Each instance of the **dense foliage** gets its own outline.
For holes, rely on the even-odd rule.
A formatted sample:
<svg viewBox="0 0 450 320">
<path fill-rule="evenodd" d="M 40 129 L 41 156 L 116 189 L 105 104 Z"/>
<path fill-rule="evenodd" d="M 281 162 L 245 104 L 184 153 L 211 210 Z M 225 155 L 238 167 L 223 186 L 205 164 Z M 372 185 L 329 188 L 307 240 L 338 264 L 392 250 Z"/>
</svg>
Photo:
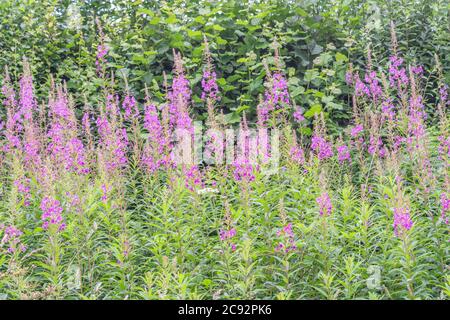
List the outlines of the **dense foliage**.
<svg viewBox="0 0 450 320">
<path fill-rule="evenodd" d="M 265 75 L 262 59 L 269 58 L 273 39 L 283 44 L 280 50 L 289 78 L 289 88 L 294 102 L 307 109 L 320 107 L 329 113 L 333 122 L 348 123 L 351 109 L 348 105 L 348 89 L 344 82 L 345 68 L 341 65 L 350 59 L 355 65 L 362 65 L 368 45 L 371 44 L 374 61 L 382 65 L 388 56 L 389 24 L 391 20 L 396 22 L 400 49 L 407 62 L 418 61 L 432 71 L 435 52 L 442 61 L 444 76 L 449 80 L 450 53 L 448 44 L 450 21 L 448 0 L 431 1 L 425 0 L 403 1 L 396 0 L 376 1 L 356 0 L 248 1 L 133 1 L 123 0 L 107 1 L 3 0 L 0 5 L 1 32 L 0 37 L 0 69 L 9 64 L 11 75 L 17 79 L 20 74 L 23 55 L 28 58 L 40 85 L 36 88 L 39 99 L 45 98 L 50 84 L 50 75 L 64 79 L 78 106 L 83 106 L 85 95 L 95 103 L 95 93 L 101 86 L 95 75 L 94 57 L 98 40 L 98 30 L 94 19 L 99 18 L 102 22 L 110 49 L 108 63 L 118 77 L 127 76 L 130 89 L 139 101 L 143 101 L 145 85 L 149 87 L 152 95 L 163 101 L 163 72 L 170 74 L 172 63 L 172 47 L 183 53 L 188 76 L 194 86 L 201 80 L 203 35 L 207 36 L 217 58 L 218 83 L 223 93 L 222 105 L 231 122 L 238 122 L 243 110 L 247 110 L 247 116 L 254 118 L 259 94 L 263 93 L 262 85 Z M 200 100 L 200 90 L 194 89 L 193 101 L 195 112 L 207 117 Z M 124 81 L 118 81 L 118 88 L 124 89 Z M 437 82 L 431 77 L 432 87 L 436 88 Z"/>
<path fill-rule="evenodd" d="M 448 60 L 448 4 L 444 1 L 282 1 L 195 1 L 87 1 L 80 5 L 73 1 L 15 1 L 0 2 L 0 17 L 4 31 L 0 36 L 2 76 L 0 126 L 0 298 L 17 299 L 446 299 L 450 297 L 449 257 L 450 163 Z M 197 120 L 202 122 L 205 130 L 199 132 Z"/>
</svg>

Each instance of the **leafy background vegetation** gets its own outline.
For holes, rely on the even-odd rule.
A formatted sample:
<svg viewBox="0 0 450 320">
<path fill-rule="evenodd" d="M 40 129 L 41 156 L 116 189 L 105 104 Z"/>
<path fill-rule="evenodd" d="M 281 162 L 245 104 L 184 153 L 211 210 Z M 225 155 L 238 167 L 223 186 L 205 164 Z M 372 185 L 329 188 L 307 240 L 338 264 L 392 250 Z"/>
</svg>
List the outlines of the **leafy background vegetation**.
<svg viewBox="0 0 450 320">
<path fill-rule="evenodd" d="M 348 89 L 344 80 L 347 61 L 359 66 L 366 56 L 367 48 L 370 43 L 375 64 L 384 64 L 388 56 L 390 38 L 389 27 L 390 21 L 395 21 L 400 50 L 408 62 L 420 61 L 429 70 L 433 69 L 435 52 L 441 58 L 447 80 L 450 76 L 449 28 L 450 23 L 448 2 L 444 0 L 430 1 L 424 0 L 406 1 L 316 0 L 294 1 L 120 1 L 13 1 L 1 1 L 0 69 L 7 65 L 16 79 L 21 71 L 22 56 L 27 56 L 40 85 L 38 95 L 43 99 L 48 91 L 50 75 L 66 81 L 78 104 L 83 105 L 85 96 L 92 98 L 101 85 L 95 75 L 95 53 L 98 40 L 98 32 L 95 22 L 97 16 L 102 21 L 110 50 L 109 64 L 119 78 L 125 74 L 135 96 L 142 100 L 144 96 L 144 85 L 148 86 L 155 97 L 163 99 L 163 71 L 169 75 L 173 64 L 172 49 L 179 50 L 184 57 L 188 75 L 194 87 L 200 81 L 202 70 L 203 35 L 208 36 L 215 60 L 220 86 L 223 96 L 221 103 L 230 122 L 237 122 L 243 110 L 255 117 L 254 108 L 264 89 L 262 85 L 265 75 L 262 59 L 271 57 L 271 47 L 274 40 L 281 44 L 280 52 L 288 73 L 290 93 L 296 104 L 308 110 L 312 107 L 324 109 L 335 123 L 346 123 L 349 119 Z M 195 112 L 207 116 L 199 97 L 200 92 L 198 88 L 194 92 Z M 118 86 L 124 88 L 124 83 L 119 81 Z"/>
</svg>

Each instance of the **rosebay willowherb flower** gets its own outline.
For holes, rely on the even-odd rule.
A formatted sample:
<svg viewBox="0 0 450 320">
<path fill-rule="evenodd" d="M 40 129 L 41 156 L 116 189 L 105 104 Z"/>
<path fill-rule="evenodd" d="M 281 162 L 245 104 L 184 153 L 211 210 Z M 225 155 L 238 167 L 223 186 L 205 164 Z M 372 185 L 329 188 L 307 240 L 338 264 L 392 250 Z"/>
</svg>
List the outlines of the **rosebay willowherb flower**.
<svg viewBox="0 0 450 320">
<path fill-rule="evenodd" d="M 303 112 L 301 108 L 297 108 L 293 114 L 293 116 L 296 122 L 299 123 L 303 123 L 301 122 L 305 121 L 305 117 L 303 116 Z"/>
<path fill-rule="evenodd" d="M 224 242 L 228 242 L 230 247 L 232 251 L 235 251 L 236 249 L 236 244 L 232 242 L 231 241 L 232 238 L 236 236 L 236 232 L 237 233 L 235 228 L 230 228 L 232 229 L 226 230 L 221 229 L 219 232 L 219 236 L 220 240 Z"/>
<path fill-rule="evenodd" d="M 49 153 L 54 164 L 70 172 L 74 172 L 78 174 L 85 174 L 89 172 L 85 149 L 83 142 L 78 136 L 76 119 L 74 111 L 68 99 L 67 94 L 63 88 L 59 87 L 57 90 L 56 99 L 49 101 L 49 117 L 51 120 L 51 125 L 47 133 L 49 140 L 47 147 Z"/>
<path fill-rule="evenodd" d="M 449 86 L 446 84 L 442 84 L 439 89 L 439 95 L 440 101 L 443 106 L 449 105 L 450 104 L 450 100 L 448 98 L 448 92 Z"/>
<path fill-rule="evenodd" d="M 450 198 L 448 198 L 446 193 L 441 193 L 440 197 L 441 211 L 441 217 L 443 221 L 447 224 L 449 224 L 450 203 Z"/>
<path fill-rule="evenodd" d="M 377 103 L 383 92 L 381 87 L 380 82 L 375 71 L 368 71 L 365 75 L 365 81 L 367 85 L 367 87 L 366 94 L 375 102 L 373 103 Z"/>
<path fill-rule="evenodd" d="M 22 177 L 14 181 L 14 185 L 17 189 L 18 193 L 22 195 L 24 206 L 28 206 L 30 205 L 31 193 L 31 189 L 30 185 L 31 179 L 24 177 Z"/>
<path fill-rule="evenodd" d="M 297 245 L 295 243 L 295 237 L 294 233 L 292 229 L 292 223 L 288 223 L 287 225 L 282 228 L 282 229 L 277 231 L 278 243 L 275 248 L 275 251 L 278 252 L 288 253 L 297 249 Z"/>
<path fill-rule="evenodd" d="M 49 197 L 43 197 L 40 207 L 42 211 L 41 219 L 42 221 L 42 227 L 46 230 L 54 226 L 57 232 L 64 231 L 66 225 L 62 216 L 63 209 L 60 204 L 59 200 Z"/>
<path fill-rule="evenodd" d="M 300 165 L 303 165 L 305 162 L 305 156 L 304 151 L 301 146 L 297 145 L 295 145 L 291 147 L 290 152 L 290 156 L 292 160 L 296 163 Z"/>
<path fill-rule="evenodd" d="M 181 54 L 174 51 L 174 57 L 173 80 L 171 89 L 168 94 L 169 105 L 170 123 L 172 129 L 176 128 L 181 130 L 185 129 L 193 133 L 194 128 L 193 126 L 193 122 L 189 114 L 191 99 L 191 91 L 189 82 L 185 76 L 182 58 L 181 59 Z"/>
<path fill-rule="evenodd" d="M 320 161 L 321 160 L 322 160 L 330 158 L 334 156 L 333 148 L 331 143 L 325 140 L 323 137 L 316 135 L 312 137 L 311 144 L 311 148 L 315 153 Z"/>
<path fill-rule="evenodd" d="M 198 166 L 197 165 L 193 165 L 193 166 L 183 168 L 185 187 L 192 192 L 195 192 L 197 188 L 201 188 L 205 186 L 202 180 L 202 174 Z"/>
<path fill-rule="evenodd" d="M 358 137 L 359 134 L 364 130 L 362 125 L 360 124 L 358 125 L 357 125 L 351 128 L 351 136 L 354 138 Z"/>
<path fill-rule="evenodd" d="M 354 76 L 355 80 L 355 94 L 360 97 L 363 96 L 370 96 L 370 91 L 366 84 L 360 79 L 359 74 L 357 74 Z"/>
<path fill-rule="evenodd" d="M 19 81 L 20 86 L 19 97 L 19 110 L 21 117 L 22 115 L 22 120 L 31 120 L 32 116 L 37 104 L 34 95 L 33 82 L 29 64 L 25 59 L 23 62 L 24 67 L 23 74 Z"/>
<path fill-rule="evenodd" d="M 201 100 L 205 100 L 209 99 L 214 102 L 220 100 L 218 85 L 217 86 L 216 72 L 213 70 L 209 70 L 206 67 L 203 73 L 201 82 L 203 91 L 201 95 Z"/>
<path fill-rule="evenodd" d="M 327 216 L 331 215 L 332 209 L 333 209 L 332 205 L 331 200 L 327 192 L 323 192 L 320 196 L 316 198 L 316 201 L 319 207 L 319 212 L 320 216 Z"/>
<path fill-rule="evenodd" d="M 106 57 L 109 51 L 108 47 L 105 43 L 105 36 L 99 19 L 97 17 L 96 22 L 96 23 L 98 30 L 99 38 L 99 42 L 96 49 L 96 59 L 95 63 L 96 67 L 97 75 L 104 77 L 105 76 L 104 72 L 106 60 Z"/>
<path fill-rule="evenodd" d="M 387 119 L 388 120 L 393 121 L 396 115 L 395 108 L 392 98 L 389 98 L 389 97 L 385 99 L 384 100 L 381 105 L 381 109 L 383 117 L 383 120 Z"/>
<path fill-rule="evenodd" d="M 167 163 L 167 151 L 170 147 L 170 143 L 166 137 L 163 126 L 161 123 L 158 111 L 155 105 L 149 102 L 145 107 L 144 120 L 144 128 L 147 130 L 148 136 L 144 149 L 142 160 L 143 163 L 149 171 L 153 173 L 161 167 L 164 167 Z"/>
<path fill-rule="evenodd" d="M 101 200 L 104 204 L 105 203 L 108 201 L 108 196 L 110 191 L 111 191 L 109 187 L 104 183 L 101 186 L 102 195 L 101 196 Z"/>
<path fill-rule="evenodd" d="M 402 65 L 403 65 L 404 60 L 396 55 L 394 55 L 389 58 L 390 63 L 389 68 L 389 76 L 390 86 L 392 87 L 396 87 L 400 89 L 408 84 L 409 82 L 406 70 Z"/>
<path fill-rule="evenodd" d="M 283 75 L 279 72 L 277 72 L 272 75 L 270 86 L 270 89 L 265 92 L 265 101 L 270 111 L 275 109 L 279 109 L 289 105 L 290 101 L 288 90 L 287 81 Z"/>
<path fill-rule="evenodd" d="M 370 135 L 369 140 L 368 149 L 368 153 L 373 156 L 379 154 L 380 156 L 384 154 L 383 143 L 381 137 L 377 137 L 376 135 Z"/>
<path fill-rule="evenodd" d="M 347 145 L 339 145 L 341 146 L 337 146 L 338 158 L 339 163 L 344 164 L 342 163 L 349 162 L 349 163 L 351 162 L 351 158 L 349 149 Z"/>
<path fill-rule="evenodd" d="M 446 159 L 450 159 L 450 136 L 445 137 L 441 135 L 442 136 L 438 136 L 439 145 L 438 146 L 438 152 L 440 159 L 444 161 L 444 166 L 445 164 Z"/>
<path fill-rule="evenodd" d="M 130 118 L 134 118 L 138 116 L 139 116 L 139 112 L 137 102 L 133 95 L 126 95 L 123 101 L 122 106 L 122 107 L 124 111 L 124 116 L 125 120 L 129 120 Z"/>
<path fill-rule="evenodd" d="M 0 246 L 0 248 L 5 245 L 7 248 L 7 252 L 11 254 L 17 252 L 15 251 L 25 252 L 27 248 L 21 241 L 21 237 L 23 234 L 23 232 L 14 226 L 10 225 L 5 227 L 0 226 L 0 232 L 1 232 L 3 228 L 3 237 L 1 237 Z"/>
<path fill-rule="evenodd" d="M 410 212 L 408 207 L 397 207 L 399 208 L 394 208 L 394 223 L 393 221 L 394 234 L 399 237 L 400 237 L 404 235 L 412 228 L 413 224 L 413 222 L 410 216 Z"/>
<path fill-rule="evenodd" d="M 100 158 L 104 163 L 105 169 L 108 173 L 114 173 L 123 168 L 128 162 L 127 154 L 128 144 L 128 135 L 126 129 L 119 127 L 118 118 L 118 108 L 113 95 L 107 96 L 106 113 L 98 117 L 96 121 L 98 134 L 99 136 L 100 142 L 98 146 L 98 150 Z"/>
<path fill-rule="evenodd" d="M 237 247 L 233 240 L 232 239 L 237 235 L 237 231 L 233 224 L 230 207 L 228 203 L 229 202 L 225 202 L 225 214 L 223 223 L 223 227 L 219 230 L 219 238 L 221 242 L 226 243 L 229 248 L 233 251 L 235 251 Z"/>
<path fill-rule="evenodd" d="M 209 44 L 205 35 L 204 40 L 204 51 L 203 55 L 205 63 L 205 66 L 203 71 L 201 83 L 202 89 L 201 99 L 205 101 L 210 101 L 214 106 L 214 103 L 220 100 L 219 89 L 217 82 L 217 76 L 212 61 L 211 53 L 209 49 Z"/>
<path fill-rule="evenodd" d="M 257 112 L 258 126 L 262 127 L 266 127 L 267 126 L 267 122 L 269 118 L 269 113 L 270 115 L 269 109 L 265 103 L 261 101 L 260 102 L 257 106 Z"/>
<path fill-rule="evenodd" d="M 233 173 L 235 181 L 251 182 L 255 180 L 254 169 L 254 167 L 248 158 L 242 157 L 238 157 L 233 163 L 234 171 Z"/>
<path fill-rule="evenodd" d="M 263 61 L 266 72 L 266 78 L 264 84 L 265 87 L 263 104 L 261 104 L 259 113 L 264 122 L 269 119 L 272 119 L 275 114 L 280 115 L 274 120 L 278 120 L 282 113 L 279 110 L 285 111 L 289 108 L 291 103 L 288 88 L 288 82 L 281 69 L 281 65 L 278 50 L 278 45 L 274 42 L 274 58 L 276 69 L 272 74 L 266 61 Z"/>
<path fill-rule="evenodd" d="M 42 162 L 41 152 L 42 150 L 42 146 L 40 138 L 40 133 L 38 128 L 34 122 L 32 117 L 25 122 L 24 128 L 23 140 L 22 145 L 23 145 L 24 161 L 25 165 L 30 168 L 35 168 L 31 170 L 35 170 L 41 166 Z"/>
</svg>

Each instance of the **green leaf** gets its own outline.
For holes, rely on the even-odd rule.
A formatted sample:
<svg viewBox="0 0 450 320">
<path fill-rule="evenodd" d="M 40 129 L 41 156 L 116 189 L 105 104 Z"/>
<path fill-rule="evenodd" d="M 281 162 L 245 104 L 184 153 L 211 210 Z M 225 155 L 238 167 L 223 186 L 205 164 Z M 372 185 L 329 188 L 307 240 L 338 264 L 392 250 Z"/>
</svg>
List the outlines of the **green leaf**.
<svg viewBox="0 0 450 320">
<path fill-rule="evenodd" d="M 178 20 L 174 14 L 172 14 L 168 16 L 165 20 L 166 23 L 169 24 L 175 24 L 179 21 Z"/>
<path fill-rule="evenodd" d="M 143 15 L 147 15 L 151 17 L 155 16 L 154 15 L 153 11 L 149 9 L 145 8 L 140 8 L 137 12 L 137 14 Z"/>
<path fill-rule="evenodd" d="M 187 33 L 190 38 L 200 38 L 202 37 L 202 33 L 201 31 L 193 30 L 187 30 Z"/>
<path fill-rule="evenodd" d="M 322 110 L 322 106 L 319 104 L 313 104 L 315 105 L 311 106 L 309 110 L 304 113 L 304 115 L 306 118 L 310 118 L 317 114 L 319 114 Z"/>
<path fill-rule="evenodd" d="M 212 26 L 214 30 L 218 31 L 222 31 L 226 30 L 226 29 L 219 25 L 215 24 Z"/>
<path fill-rule="evenodd" d="M 347 56 L 339 52 L 337 52 L 335 56 L 336 61 L 339 63 L 348 61 L 348 60 Z"/>
</svg>

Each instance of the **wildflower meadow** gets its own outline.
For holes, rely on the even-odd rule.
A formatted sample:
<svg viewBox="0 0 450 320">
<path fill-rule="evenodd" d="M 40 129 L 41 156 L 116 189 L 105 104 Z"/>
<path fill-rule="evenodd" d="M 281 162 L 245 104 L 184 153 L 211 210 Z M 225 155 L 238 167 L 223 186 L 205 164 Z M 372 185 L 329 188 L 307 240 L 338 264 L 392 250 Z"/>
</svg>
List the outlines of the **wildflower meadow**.
<svg viewBox="0 0 450 320">
<path fill-rule="evenodd" d="M 47 27 L 69 29 L 77 36 L 73 47 L 53 47 L 61 62 L 52 62 L 52 55 L 39 55 L 36 43 L 17 55 L 12 54 L 27 43 L 0 41 L 0 55 L 11 54 L 11 58 L 1 60 L 0 127 L 0 299 L 350 299 L 448 299 L 450 295 L 450 180 L 449 71 L 448 56 L 442 55 L 439 44 L 435 50 L 402 40 L 404 24 L 385 18 L 377 28 L 387 42 L 376 37 L 344 39 L 340 31 L 306 48 L 296 49 L 292 36 L 278 21 L 271 25 L 255 23 L 232 44 L 230 38 L 239 29 L 208 22 L 216 7 L 199 2 L 202 9 L 196 18 L 191 11 L 178 12 L 172 3 L 146 5 L 146 1 L 137 1 L 132 11 L 149 22 L 142 27 L 142 37 L 153 38 L 154 46 L 142 50 L 142 59 L 119 50 L 140 50 L 125 41 L 131 41 L 118 22 L 99 11 L 95 17 L 81 4 L 72 6 L 66 22 L 78 15 L 91 22 L 57 27 L 60 11 L 47 11 L 56 21 Z M 265 21 L 264 11 L 273 17 L 288 9 L 304 19 L 317 8 L 287 1 L 287 9 L 277 8 L 277 2 L 249 1 L 261 21 Z M 155 47 L 165 38 L 151 32 L 153 25 L 163 23 L 171 28 L 171 39 L 162 53 Z M 262 50 L 257 43 L 237 48 L 234 57 L 225 47 L 250 42 L 258 27 L 268 43 Z M 6 28 L 21 28 L 7 23 L 19 1 L 9 1 L 0 10 L 0 23 Z M 179 26 L 194 21 L 202 27 L 188 27 L 196 45 L 186 50 Z M 309 50 L 311 60 L 302 66 L 302 49 Z M 247 23 L 237 10 L 233 21 Z M 147 69 L 140 69 L 142 60 L 149 59 Z M 54 32 L 55 40 L 65 34 Z M 165 58 L 153 60 L 160 52 Z"/>
</svg>

